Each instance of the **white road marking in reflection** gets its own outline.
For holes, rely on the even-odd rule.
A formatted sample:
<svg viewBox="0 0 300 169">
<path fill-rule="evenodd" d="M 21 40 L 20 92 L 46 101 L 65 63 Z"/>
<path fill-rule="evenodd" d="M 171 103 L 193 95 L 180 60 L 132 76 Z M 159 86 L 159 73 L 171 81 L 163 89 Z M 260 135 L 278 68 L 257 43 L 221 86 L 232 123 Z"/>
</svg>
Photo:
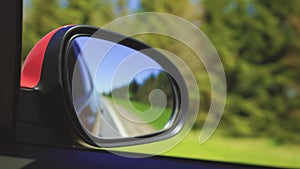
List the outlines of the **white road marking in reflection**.
<svg viewBox="0 0 300 169">
<path fill-rule="evenodd" d="M 112 106 L 104 97 L 102 100 L 103 101 L 107 111 L 108 111 L 107 113 L 111 116 L 117 128 L 117 129 L 121 136 L 126 137 L 128 137 L 129 136 L 125 129 L 125 128 L 122 123 L 118 117 L 115 113 L 117 113 L 112 109 L 111 105 Z"/>
</svg>

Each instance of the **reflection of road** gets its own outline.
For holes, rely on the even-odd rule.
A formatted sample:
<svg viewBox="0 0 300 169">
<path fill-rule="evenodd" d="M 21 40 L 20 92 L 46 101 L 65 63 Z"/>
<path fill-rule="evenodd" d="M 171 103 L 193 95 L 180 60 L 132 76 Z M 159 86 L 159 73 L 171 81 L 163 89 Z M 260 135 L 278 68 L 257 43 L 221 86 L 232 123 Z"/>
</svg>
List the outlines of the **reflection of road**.
<svg viewBox="0 0 300 169">
<path fill-rule="evenodd" d="M 118 110 L 122 111 L 122 115 L 115 109 L 113 104 L 111 100 L 104 97 L 101 97 L 99 101 L 99 106 L 101 110 L 101 113 L 98 113 L 96 123 L 94 126 L 94 134 L 103 137 L 117 138 L 118 137 L 130 137 L 139 136 L 155 132 L 156 131 L 153 127 L 148 124 L 138 123 L 128 120 L 128 119 L 133 119 L 137 120 L 138 117 L 137 117 L 120 106 L 118 106 Z M 122 116 L 125 116 L 129 118 L 127 119 Z"/>
<path fill-rule="evenodd" d="M 101 137 L 110 138 L 114 138 L 123 136 L 127 136 L 127 134 L 124 130 L 124 128 L 117 117 L 116 117 L 114 112 L 112 108 L 111 110 L 111 107 L 107 106 L 106 100 L 103 99 L 103 97 L 100 97 L 98 101 L 99 107 L 100 110 L 97 113 L 97 117 L 94 126 L 93 131 L 92 131 L 94 135 Z"/>
</svg>

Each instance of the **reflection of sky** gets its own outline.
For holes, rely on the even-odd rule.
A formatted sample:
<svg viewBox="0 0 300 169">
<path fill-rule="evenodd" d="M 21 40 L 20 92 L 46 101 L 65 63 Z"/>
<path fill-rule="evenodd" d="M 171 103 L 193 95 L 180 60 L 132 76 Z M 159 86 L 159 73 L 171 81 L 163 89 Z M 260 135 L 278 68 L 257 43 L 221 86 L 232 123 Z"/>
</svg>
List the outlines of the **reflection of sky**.
<svg viewBox="0 0 300 169">
<path fill-rule="evenodd" d="M 112 89 L 127 85 L 131 82 L 133 78 L 140 84 L 144 82 L 148 77 L 152 75 L 156 76 L 162 69 L 160 65 L 145 55 L 130 48 L 125 46 L 108 41 L 100 39 L 85 37 L 77 37 L 76 41 L 82 50 L 82 53 L 95 84 L 95 89 L 100 93 L 104 92 L 108 92 Z M 112 46 L 113 48 L 109 50 Z"/>
<path fill-rule="evenodd" d="M 143 84 L 146 79 L 150 76 L 153 75 L 154 77 L 158 77 L 156 76 L 162 71 L 158 69 L 149 69 L 151 70 L 146 70 L 138 73 L 134 78 L 138 84 Z"/>
</svg>

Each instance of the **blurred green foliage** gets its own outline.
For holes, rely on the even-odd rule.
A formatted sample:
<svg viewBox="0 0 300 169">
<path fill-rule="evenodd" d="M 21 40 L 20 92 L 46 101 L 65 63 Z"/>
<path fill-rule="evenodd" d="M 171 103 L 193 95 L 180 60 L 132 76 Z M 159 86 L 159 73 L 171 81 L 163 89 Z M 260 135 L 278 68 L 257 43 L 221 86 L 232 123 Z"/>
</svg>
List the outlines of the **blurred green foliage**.
<svg viewBox="0 0 300 169">
<path fill-rule="evenodd" d="M 203 8 L 205 11 L 203 18 L 204 23 L 202 28 L 215 46 L 219 54 L 224 65 L 227 78 L 228 91 L 226 107 L 222 122 L 223 128 L 227 130 L 227 134 L 231 136 L 268 137 L 272 138 L 279 143 L 286 142 L 300 143 L 300 126 L 298 123 L 300 119 L 299 70 L 298 66 L 300 62 L 299 57 L 299 35 L 300 1 L 294 0 L 289 1 L 279 0 L 274 1 L 262 0 L 245 0 L 241 1 L 233 0 L 225 0 L 221 1 L 203 1 Z"/>
<path fill-rule="evenodd" d="M 300 80 L 299 76 L 300 72 L 300 9 L 300 0 L 224 0 L 220 1 L 204 0 L 179 0 L 175 1 L 167 0 L 139 0 L 136 8 L 131 7 L 132 0 L 116 0 L 112 1 L 106 0 L 57 0 L 49 1 L 31 0 L 24 3 L 23 50 L 23 59 L 36 42 L 50 30 L 65 24 L 86 24 L 100 26 L 118 17 L 132 13 L 149 11 L 170 13 L 186 19 L 200 28 L 213 43 L 224 65 L 227 80 L 228 92 L 225 111 L 219 129 L 224 131 L 225 135 L 232 137 L 270 137 L 279 145 L 287 142 L 300 144 Z M 210 104 L 210 85 L 202 65 L 193 63 L 193 60 L 188 57 L 191 51 L 183 50 L 179 43 L 167 38 L 152 36 L 139 38 L 154 46 L 169 50 L 178 55 L 190 66 L 195 74 L 200 89 L 201 99 L 201 111 L 194 128 L 201 128 Z"/>
</svg>

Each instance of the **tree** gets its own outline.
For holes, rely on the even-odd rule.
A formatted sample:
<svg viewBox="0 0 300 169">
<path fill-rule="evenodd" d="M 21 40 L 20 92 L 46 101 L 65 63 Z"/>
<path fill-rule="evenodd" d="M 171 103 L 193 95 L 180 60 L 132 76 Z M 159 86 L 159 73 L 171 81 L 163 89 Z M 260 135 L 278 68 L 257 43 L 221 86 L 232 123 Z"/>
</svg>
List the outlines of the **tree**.
<svg viewBox="0 0 300 169">
<path fill-rule="evenodd" d="M 23 32 L 23 50 L 22 55 L 24 60 L 26 56 L 29 52 L 35 43 L 36 43 L 46 34 L 50 31 L 60 26 L 58 22 L 58 21 L 60 17 L 56 12 L 57 11 L 53 9 L 59 9 L 59 7 L 57 3 L 57 1 L 47 1 L 46 5 L 44 1 L 36 0 L 31 0 L 31 3 L 26 6 L 25 10 L 26 14 L 23 23 L 24 21 Z"/>
<path fill-rule="evenodd" d="M 298 10 L 299 6 L 299 1 L 287 1 L 280 0 L 276 1 L 258 0 L 239 1 L 235 0 L 218 1 L 211 1 L 203 0 L 202 5 L 205 10 L 204 23 L 202 28 L 214 44 L 224 64 L 227 77 L 228 89 L 227 104 L 223 122 L 224 128 L 228 128 L 228 134 L 239 136 L 259 136 L 257 135 L 269 136 L 279 140 L 300 142 L 298 135 L 300 131 L 296 124 L 300 119 L 299 105 L 294 102 L 300 103 L 299 88 L 294 86 L 299 82 L 296 77 L 299 72 L 296 68 L 286 64 L 286 60 L 299 60 L 296 55 L 291 55 L 299 45 L 299 32 L 296 31 L 296 25 L 291 21 L 294 17 L 300 19 Z M 289 96 L 289 92 L 294 93 Z"/>
<path fill-rule="evenodd" d="M 64 4 L 61 4 L 62 0 L 58 1 L 59 0 L 48 1 L 46 2 L 38 0 L 31 0 L 29 4 L 25 5 L 25 13 L 23 35 L 23 61 L 26 56 L 34 45 L 40 39 L 49 32 L 54 29 L 61 26 L 71 24 L 84 24 L 97 26 L 101 27 L 102 26 L 116 17 L 113 6 L 112 2 L 108 0 L 101 0 L 103 1 L 95 0 L 82 1 L 72 0 L 63 0 Z"/>
<path fill-rule="evenodd" d="M 137 92 L 139 88 L 139 85 L 135 79 L 134 78 L 133 82 L 130 83 L 129 88 L 130 99 L 133 100 L 137 100 L 136 95 Z"/>
</svg>

